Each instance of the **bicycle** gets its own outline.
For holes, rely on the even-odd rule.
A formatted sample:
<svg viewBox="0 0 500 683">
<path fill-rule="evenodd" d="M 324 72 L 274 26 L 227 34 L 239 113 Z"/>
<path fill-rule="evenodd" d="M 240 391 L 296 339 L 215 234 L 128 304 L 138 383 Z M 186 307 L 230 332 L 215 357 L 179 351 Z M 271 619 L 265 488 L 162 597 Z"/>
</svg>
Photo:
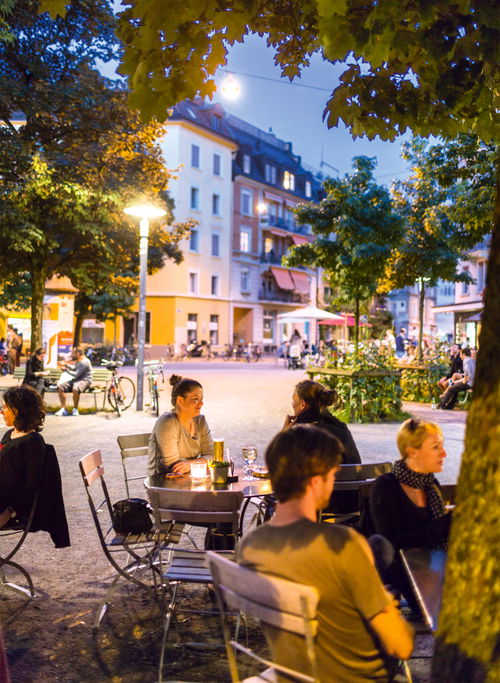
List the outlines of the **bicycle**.
<svg viewBox="0 0 500 683">
<path fill-rule="evenodd" d="M 163 358 L 159 361 L 153 361 L 149 363 L 144 363 L 144 367 L 146 371 L 148 383 L 150 399 L 150 407 L 156 417 L 159 417 L 159 400 L 158 377 L 161 373 L 162 383 L 164 382 L 163 363 Z"/>
<path fill-rule="evenodd" d="M 136 389 L 134 383 L 130 378 L 117 375 L 117 368 L 124 364 L 120 361 L 113 361 L 103 360 L 101 364 L 113 373 L 107 389 L 107 399 L 113 410 L 116 410 L 118 416 L 121 416 L 121 413 L 129 408 L 132 404 L 135 397 Z"/>
</svg>

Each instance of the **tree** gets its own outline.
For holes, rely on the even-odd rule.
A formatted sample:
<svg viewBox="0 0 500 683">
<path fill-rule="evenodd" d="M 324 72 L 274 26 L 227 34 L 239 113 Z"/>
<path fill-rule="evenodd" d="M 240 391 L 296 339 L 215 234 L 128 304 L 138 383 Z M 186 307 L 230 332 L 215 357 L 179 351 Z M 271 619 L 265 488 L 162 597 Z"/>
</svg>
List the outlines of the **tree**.
<svg viewBox="0 0 500 683">
<path fill-rule="evenodd" d="M 324 268 L 333 286 L 340 290 L 343 301 L 354 300 L 355 330 L 355 354 L 358 354 L 360 303 L 369 299 L 376 293 L 379 280 L 383 277 L 386 262 L 401 237 L 401 221 L 393 211 L 390 195 L 387 189 L 374 181 L 373 173 L 376 163 L 374 159 L 362 156 L 353 158 L 353 173 L 345 175 L 343 179 L 330 179 L 323 184 L 327 195 L 318 205 L 301 205 L 294 211 L 300 224 L 310 224 L 317 239 L 312 243 L 293 246 L 284 261 L 289 265 L 305 265 Z"/>
<path fill-rule="evenodd" d="M 402 242 L 392 253 L 387 265 L 386 276 L 383 289 L 388 291 L 418 284 L 419 290 L 419 323 L 418 360 L 422 361 L 423 347 L 424 307 L 427 288 L 436 286 L 439 280 L 472 282 L 472 278 L 465 272 L 457 272 L 458 261 L 465 257 L 465 251 L 472 246 L 470 235 L 466 241 L 446 212 L 446 204 L 449 198 L 447 192 L 439 183 L 435 175 L 429 170 L 427 143 L 419 138 L 403 145 L 402 157 L 410 161 L 412 173 L 408 180 L 396 182 L 392 189 L 395 208 L 405 221 L 404 238 Z"/>
<path fill-rule="evenodd" d="M 344 60 L 345 70 L 324 111 L 330 128 L 343 120 L 354 136 L 365 134 L 390 139 L 410 128 L 416 135 L 441 135 L 447 138 L 473 133 L 484 141 L 498 144 L 499 135 L 497 109 L 499 33 L 497 23 L 497 3 L 493 0 L 437 0 L 431 3 L 384 0 L 361 4 L 355 0 L 206 0 L 164 3 L 160 14 L 156 0 L 143 0 L 122 14 L 120 32 L 125 48 L 122 70 L 129 75 L 135 101 L 147 117 L 152 111 L 163 114 L 167 106 L 184 97 L 214 92 L 210 76 L 224 63 L 226 46 L 255 30 L 262 33 L 276 52 L 276 60 L 290 78 L 298 74 L 312 52 L 323 46 L 328 60 Z M 500 153 L 496 153 L 496 195 L 485 298 L 473 400 L 469 413 L 449 554 L 444 600 L 435 652 L 434 680 L 495 680 L 498 663 L 498 639 L 497 618 L 500 610 L 498 584 L 498 496 L 500 473 L 498 454 L 498 425 L 500 421 L 500 347 L 497 340 L 500 323 Z M 59 0 L 45 0 L 50 6 Z"/>
<path fill-rule="evenodd" d="M 65 19 L 51 20 L 47 14 L 37 15 L 38 3 L 34 0 L 19 0 L 8 19 L 13 42 L 0 44 L 0 116 L 4 125 L 0 127 L 0 236 L 3 247 L 0 258 L 4 281 L 16 281 L 28 273 L 32 291 L 32 344 L 40 345 L 45 280 L 53 274 L 66 275 L 85 293 L 95 292 L 106 287 L 115 274 L 128 269 L 137 274 L 138 258 L 129 256 L 138 252 L 138 227 L 123 215 L 123 208 L 140 194 L 149 196 L 168 210 L 165 222 L 154 226 L 150 240 L 157 252 L 156 267 L 162 264 L 163 257 L 182 258 L 177 243 L 185 233 L 183 225 L 168 233 L 163 228 L 173 220 L 167 193 L 169 175 L 155 141 L 165 130 L 155 121 L 144 125 L 126 103 L 126 95 L 93 68 L 97 59 L 108 59 L 118 53 L 113 31 L 114 18 L 107 4 L 96 0 L 77 0 L 69 9 Z M 25 116 L 20 125 L 13 125 L 20 112 Z"/>
</svg>

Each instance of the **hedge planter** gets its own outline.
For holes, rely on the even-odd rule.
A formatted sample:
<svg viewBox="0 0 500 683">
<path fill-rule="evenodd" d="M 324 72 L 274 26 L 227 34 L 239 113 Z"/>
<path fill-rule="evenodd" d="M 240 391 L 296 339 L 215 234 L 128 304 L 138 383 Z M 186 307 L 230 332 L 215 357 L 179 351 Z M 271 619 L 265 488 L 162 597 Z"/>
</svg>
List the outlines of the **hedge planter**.
<svg viewBox="0 0 500 683">
<path fill-rule="evenodd" d="M 306 372 L 311 378 L 315 377 L 324 384 L 336 390 L 341 402 L 340 408 L 334 412 L 336 416 L 348 422 L 356 422 L 360 423 L 394 421 L 403 419 L 408 416 L 402 410 L 402 395 L 400 381 L 400 372 L 396 370 L 377 369 L 369 370 L 351 370 L 336 368 L 330 368 L 310 367 Z"/>
<path fill-rule="evenodd" d="M 401 387 L 403 400 L 415 402 L 430 403 L 434 400 L 437 401 L 441 392 L 437 384 L 438 380 L 447 374 L 447 367 L 440 365 L 399 364 L 398 368 L 401 374 Z"/>
</svg>

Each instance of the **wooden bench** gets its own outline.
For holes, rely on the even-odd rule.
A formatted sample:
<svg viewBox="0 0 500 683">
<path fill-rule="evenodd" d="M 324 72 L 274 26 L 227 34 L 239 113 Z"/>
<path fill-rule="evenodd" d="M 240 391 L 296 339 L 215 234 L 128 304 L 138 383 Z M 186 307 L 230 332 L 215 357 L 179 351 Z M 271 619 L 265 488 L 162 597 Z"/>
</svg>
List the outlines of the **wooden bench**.
<svg viewBox="0 0 500 683">
<path fill-rule="evenodd" d="M 112 376 L 112 371 L 105 367 L 92 367 L 92 385 L 83 393 L 90 393 L 94 398 L 95 411 L 97 412 L 97 395 L 103 394 L 103 404 L 101 409 L 104 409 L 108 384 Z M 57 392 L 57 383 L 63 371 L 58 368 L 47 368 L 49 374 L 43 378 L 52 382 L 46 389 L 47 392 Z M 25 376 L 25 366 L 20 367 L 16 367 L 13 374 L 13 378 L 17 380 L 18 385 L 21 384 Z"/>
</svg>

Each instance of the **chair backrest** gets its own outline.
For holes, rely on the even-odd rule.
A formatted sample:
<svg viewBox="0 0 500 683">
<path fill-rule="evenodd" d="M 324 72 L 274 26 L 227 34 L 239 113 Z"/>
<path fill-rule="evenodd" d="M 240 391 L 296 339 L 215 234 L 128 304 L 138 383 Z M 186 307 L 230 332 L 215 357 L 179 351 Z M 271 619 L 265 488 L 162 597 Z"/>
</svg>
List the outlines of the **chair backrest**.
<svg viewBox="0 0 500 683">
<path fill-rule="evenodd" d="M 120 450 L 122 464 L 127 497 L 130 497 L 129 482 L 135 480 L 144 479 L 146 468 L 142 474 L 138 476 L 130 476 L 127 470 L 127 461 L 131 458 L 148 456 L 148 448 L 150 432 L 138 434 L 124 435 L 116 437 Z"/>
<path fill-rule="evenodd" d="M 157 487 L 150 487 L 146 490 L 153 509 L 157 528 L 161 528 L 165 523 L 173 521 L 187 523 L 231 523 L 236 534 L 239 524 L 239 512 L 244 494 L 240 491 L 196 491 L 169 489 Z"/>
<path fill-rule="evenodd" d="M 319 594 L 316 588 L 254 571 L 241 566 L 216 553 L 209 551 L 206 555 L 220 602 L 219 607 L 223 612 L 226 605 L 258 620 L 264 624 L 303 638 L 309 666 L 313 676 L 303 675 L 303 680 L 316 681 L 318 677 L 314 647 L 314 640 L 318 627 L 316 616 Z M 242 648 L 237 648 L 251 656 L 252 652 Z M 233 661 L 230 665 L 232 672 L 237 662 Z"/>
<path fill-rule="evenodd" d="M 349 464 L 341 465 L 335 476 L 335 482 L 341 482 L 364 481 L 376 478 L 381 475 L 392 471 L 392 463 L 387 461 L 388 462 L 363 464 Z"/>
<path fill-rule="evenodd" d="M 113 512 L 111 502 L 106 484 L 104 478 L 104 469 L 100 450 L 94 450 L 81 458 L 79 462 L 79 466 L 82 478 L 86 489 L 89 505 L 100 540 L 104 548 L 106 532 L 101 525 L 101 520 L 98 515 L 99 510 L 105 505 L 109 514 L 109 520 L 112 524 L 113 516 Z M 98 481 L 100 482 L 103 498 L 102 502 L 96 504 L 93 494 Z"/>
</svg>

